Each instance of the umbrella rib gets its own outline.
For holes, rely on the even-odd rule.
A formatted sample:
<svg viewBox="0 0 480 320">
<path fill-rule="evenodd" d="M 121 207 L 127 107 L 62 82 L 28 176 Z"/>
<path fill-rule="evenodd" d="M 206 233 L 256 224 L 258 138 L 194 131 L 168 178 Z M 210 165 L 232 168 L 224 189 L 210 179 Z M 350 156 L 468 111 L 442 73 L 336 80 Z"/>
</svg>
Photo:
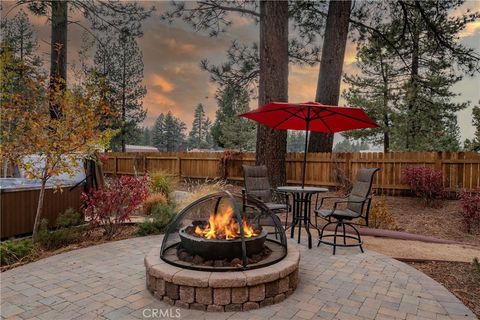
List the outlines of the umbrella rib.
<svg viewBox="0 0 480 320">
<path fill-rule="evenodd" d="M 292 117 L 296 117 L 300 119 L 303 119 L 296 114 L 302 110 L 303 109 L 300 109 L 296 112 L 294 113 L 289 111 L 285 109 L 282 110 L 290 114 L 292 116 L 281 120 L 281 121 L 271 128 L 275 129 L 282 124 L 287 121 Z"/>
<path fill-rule="evenodd" d="M 324 120 L 323 117 L 319 117 L 320 120 L 329 131 L 329 133 L 334 133 Z"/>
<path fill-rule="evenodd" d="M 324 111 L 327 112 L 331 112 L 331 111 L 324 108 L 319 109 L 321 110 L 314 110 L 315 116 L 316 117 L 312 117 L 311 120 L 316 120 L 321 118 L 320 112 Z"/>
<path fill-rule="evenodd" d="M 315 110 L 314 112 L 316 116 L 315 118 L 311 118 L 312 120 L 316 120 L 319 119 L 329 131 L 329 133 L 334 133 L 324 120 L 324 117 L 319 115 L 319 112 L 324 111 L 330 111 L 331 113 L 331 110 L 328 110 L 323 108 L 320 110 Z"/>
</svg>

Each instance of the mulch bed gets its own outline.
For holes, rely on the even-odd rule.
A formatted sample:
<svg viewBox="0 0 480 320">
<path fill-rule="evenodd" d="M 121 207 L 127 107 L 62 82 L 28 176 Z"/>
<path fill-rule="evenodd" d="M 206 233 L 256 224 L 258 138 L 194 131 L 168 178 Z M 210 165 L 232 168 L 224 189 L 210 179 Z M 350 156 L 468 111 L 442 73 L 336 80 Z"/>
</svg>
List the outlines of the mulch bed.
<svg viewBox="0 0 480 320">
<path fill-rule="evenodd" d="M 443 285 L 468 307 L 476 316 L 480 318 L 480 274 L 476 274 L 471 263 L 457 262 L 435 262 L 408 262 L 408 264 L 414 267 L 432 278 Z"/>
<path fill-rule="evenodd" d="M 465 232 L 465 230 L 460 212 L 461 210 L 459 201 L 455 200 L 447 200 L 439 202 L 439 206 L 434 208 L 426 207 L 423 205 L 420 199 L 412 197 L 393 197 L 386 197 L 388 208 L 394 217 L 397 226 L 399 230 L 411 233 L 424 235 L 476 245 L 480 245 L 480 234 L 479 230 L 471 234 Z"/>
</svg>

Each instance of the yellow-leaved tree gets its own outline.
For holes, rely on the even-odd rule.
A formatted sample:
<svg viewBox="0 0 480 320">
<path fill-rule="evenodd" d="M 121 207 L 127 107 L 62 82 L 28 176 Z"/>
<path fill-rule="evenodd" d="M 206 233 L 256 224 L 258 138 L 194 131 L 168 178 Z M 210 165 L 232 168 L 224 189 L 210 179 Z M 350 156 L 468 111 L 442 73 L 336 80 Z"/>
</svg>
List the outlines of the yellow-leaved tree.
<svg viewBox="0 0 480 320">
<path fill-rule="evenodd" d="M 40 180 L 41 184 L 40 192 L 31 241 L 36 242 L 42 214 L 45 186 L 51 178 L 64 174 L 73 175 L 76 167 L 86 158 L 91 157 L 95 151 L 107 144 L 111 134 L 98 126 L 102 117 L 108 117 L 110 109 L 105 97 L 103 87 L 98 79 L 65 90 L 61 88 L 49 87 L 47 78 L 33 67 L 20 64 L 14 57 L 6 45 L 2 44 L 0 52 L 1 119 L 1 126 L 0 137 L 2 145 L 1 150 L 2 159 L 10 161 L 23 170 L 27 178 Z M 52 103 L 56 106 L 59 114 L 55 118 L 50 115 L 49 107 Z"/>
</svg>

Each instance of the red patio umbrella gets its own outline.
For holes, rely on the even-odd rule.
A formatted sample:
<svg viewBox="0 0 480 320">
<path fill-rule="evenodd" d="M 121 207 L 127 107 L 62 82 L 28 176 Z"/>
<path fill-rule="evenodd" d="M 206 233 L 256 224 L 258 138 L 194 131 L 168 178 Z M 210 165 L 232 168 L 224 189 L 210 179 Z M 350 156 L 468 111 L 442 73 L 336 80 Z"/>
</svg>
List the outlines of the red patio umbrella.
<svg viewBox="0 0 480 320">
<path fill-rule="evenodd" d="M 253 120 L 273 129 L 306 130 L 305 145 L 305 149 L 302 174 L 302 187 L 304 186 L 305 178 L 305 174 L 306 158 L 308 150 L 308 132 L 311 131 L 329 133 L 333 133 L 357 129 L 378 127 L 374 120 L 369 118 L 361 108 L 330 106 L 315 102 L 299 103 L 275 102 L 271 102 L 259 108 L 240 115 L 241 116 Z"/>
</svg>

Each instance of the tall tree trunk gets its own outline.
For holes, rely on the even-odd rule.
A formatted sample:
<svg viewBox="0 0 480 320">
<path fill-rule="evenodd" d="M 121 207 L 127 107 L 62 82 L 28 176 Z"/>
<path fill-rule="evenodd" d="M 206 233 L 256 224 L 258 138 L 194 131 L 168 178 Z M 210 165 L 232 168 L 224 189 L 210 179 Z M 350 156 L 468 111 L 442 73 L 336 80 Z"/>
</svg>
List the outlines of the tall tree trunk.
<svg viewBox="0 0 480 320">
<path fill-rule="evenodd" d="M 410 85 L 408 89 L 407 98 L 407 127 L 405 147 L 408 152 L 414 149 L 414 142 L 416 133 L 418 129 L 416 124 L 418 123 L 416 119 L 416 104 L 418 87 L 419 65 L 419 32 L 414 23 L 411 28 L 412 36 L 412 53 L 411 60 L 410 81 Z"/>
<path fill-rule="evenodd" d="M 323 44 L 319 76 L 317 84 L 316 97 L 316 101 L 324 104 L 333 105 L 338 105 L 345 51 L 347 40 L 349 21 L 351 10 L 351 0 L 340 1 L 330 0 Z M 333 146 L 333 134 L 325 133 L 311 132 L 309 142 L 309 152 L 332 152 Z"/>
<path fill-rule="evenodd" d="M 122 132 L 121 144 L 122 152 L 126 152 L 126 63 L 125 58 L 126 60 L 125 50 L 123 51 L 123 55 L 124 61 L 123 59 L 122 80 L 122 123 L 121 134 Z"/>
<path fill-rule="evenodd" d="M 379 58 L 381 69 L 382 78 L 383 84 L 383 109 L 384 133 L 383 131 L 384 139 L 383 137 L 384 153 L 389 152 L 390 144 L 390 137 L 389 133 L 390 129 L 389 112 L 388 106 L 389 102 L 389 91 L 388 82 L 389 78 L 388 67 L 385 63 L 381 54 Z"/>
<path fill-rule="evenodd" d="M 390 132 L 386 131 L 384 133 L 384 150 L 383 152 L 385 153 L 389 152 L 390 146 L 390 138 L 389 133 Z"/>
<path fill-rule="evenodd" d="M 273 101 L 288 101 L 288 1 L 272 1 L 260 0 L 260 66 L 259 89 L 259 107 Z M 257 130 L 256 155 L 256 163 L 259 165 L 263 164 L 267 166 L 270 180 L 273 187 L 286 184 L 286 172 L 285 163 L 287 132 L 284 130 L 273 130 L 262 125 L 258 125 Z"/>
<path fill-rule="evenodd" d="M 38 201 L 36 214 L 34 222 L 32 237 L 32 241 L 33 243 L 37 242 L 39 227 L 40 227 L 41 217 L 43 210 L 44 196 L 45 192 L 46 180 L 42 178 L 41 188 L 39 193 L 39 197 Z"/>
<path fill-rule="evenodd" d="M 51 54 L 50 77 L 50 88 L 58 90 L 63 90 L 66 88 L 67 72 L 67 25 L 68 1 L 51 1 Z M 51 102 L 49 107 L 50 111 L 50 116 L 54 119 L 59 117 L 61 113 L 60 107 L 53 102 Z"/>
</svg>

